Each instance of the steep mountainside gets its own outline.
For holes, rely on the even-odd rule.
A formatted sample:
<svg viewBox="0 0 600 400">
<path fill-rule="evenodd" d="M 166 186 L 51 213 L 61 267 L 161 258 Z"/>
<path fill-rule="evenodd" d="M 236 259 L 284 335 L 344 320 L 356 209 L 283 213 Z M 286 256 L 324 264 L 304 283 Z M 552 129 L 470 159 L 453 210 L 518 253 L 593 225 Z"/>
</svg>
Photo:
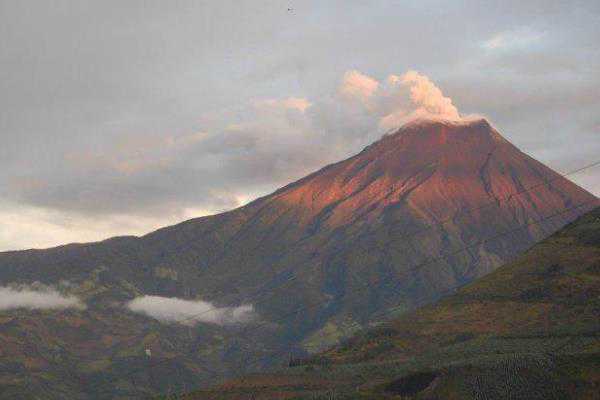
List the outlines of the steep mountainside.
<svg viewBox="0 0 600 400">
<path fill-rule="evenodd" d="M 517 259 L 433 305 L 429 305 L 359 334 L 340 345 L 311 358 L 291 361 L 293 366 L 267 375 L 256 375 L 233 381 L 213 391 L 198 392 L 182 397 L 188 399 L 285 399 L 387 399 L 600 399 L 600 207 L 535 246 Z"/>
<path fill-rule="evenodd" d="M 88 304 L 87 310 L 53 311 L 0 311 L 1 385 L 34 393 L 44 390 L 48 398 L 85 397 L 101 387 L 107 398 L 121 394 L 157 393 L 191 384 L 204 384 L 248 368 L 261 368 L 294 354 L 313 352 L 337 342 L 392 309 L 403 312 L 430 301 L 489 272 L 593 206 L 593 196 L 518 150 L 484 120 L 459 123 L 420 120 L 409 124 L 368 147 L 356 156 L 332 165 L 238 209 L 223 214 L 195 219 L 140 237 L 123 237 L 92 244 L 74 244 L 51 249 L 0 253 L 0 285 L 40 282 L 55 285 L 67 280 L 62 290 L 82 297 Z M 247 327 L 198 324 L 194 327 L 164 324 L 124 310 L 122 303 L 142 294 L 210 301 L 220 305 L 253 304 L 258 318 Z M 513 232 L 493 241 L 483 241 L 501 232 Z M 150 361 L 144 354 L 145 347 L 153 349 Z"/>
</svg>

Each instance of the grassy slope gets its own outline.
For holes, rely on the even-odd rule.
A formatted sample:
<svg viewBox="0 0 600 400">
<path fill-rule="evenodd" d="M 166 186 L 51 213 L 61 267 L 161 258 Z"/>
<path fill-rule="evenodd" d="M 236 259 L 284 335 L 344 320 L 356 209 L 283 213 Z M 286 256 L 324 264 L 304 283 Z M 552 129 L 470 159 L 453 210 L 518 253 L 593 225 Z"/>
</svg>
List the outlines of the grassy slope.
<svg viewBox="0 0 600 400">
<path fill-rule="evenodd" d="M 600 207 L 593 211 L 532 248 L 523 256 L 439 302 L 360 334 L 315 358 L 299 361 L 297 366 L 276 371 L 272 374 L 246 377 L 209 392 L 198 392 L 185 397 L 191 399 L 233 399 L 334 398 L 379 399 L 383 398 L 424 399 L 600 399 Z"/>
</svg>

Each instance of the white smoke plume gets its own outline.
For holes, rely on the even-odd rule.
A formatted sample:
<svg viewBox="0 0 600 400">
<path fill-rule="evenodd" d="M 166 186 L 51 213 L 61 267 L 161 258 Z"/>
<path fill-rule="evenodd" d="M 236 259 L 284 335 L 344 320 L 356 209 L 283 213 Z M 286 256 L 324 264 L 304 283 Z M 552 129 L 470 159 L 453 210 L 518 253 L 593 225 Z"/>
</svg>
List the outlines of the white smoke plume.
<svg viewBox="0 0 600 400">
<path fill-rule="evenodd" d="M 16 309 L 63 309 L 72 308 L 81 310 L 86 308 L 82 301 L 77 297 L 61 293 L 53 287 L 38 283 L 30 285 L 0 287 L 0 311 Z"/>
<path fill-rule="evenodd" d="M 357 71 L 349 71 L 344 76 L 338 90 L 340 101 L 353 102 L 363 106 L 366 111 L 377 120 L 379 128 L 385 131 L 399 126 L 416 118 L 426 118 L 450 120 L 454 121 L 461 120 L 461 116 L 450 98 L 444 96 L 441 90 L 426 76 L 416 71 L 408 71 L 401 75 L 389 75 L 385 82 L 380 82 Z"/>
<path fill-rule="evenodd" d="M 127 303 L 127 308 L 131 311 L 145 315 L 166 323 L 179 323 L 187 325 L 193 325 L 200 322 L 222 325 L 237 323 L 249 322 L 254 316 L 254 311 L 252 305 L 244 305 L 237 307 L 217 307 L 208 302 L 197 300 L 187 300 L 183 299 L 158 296 L 141 296 Z"/>
</svg>

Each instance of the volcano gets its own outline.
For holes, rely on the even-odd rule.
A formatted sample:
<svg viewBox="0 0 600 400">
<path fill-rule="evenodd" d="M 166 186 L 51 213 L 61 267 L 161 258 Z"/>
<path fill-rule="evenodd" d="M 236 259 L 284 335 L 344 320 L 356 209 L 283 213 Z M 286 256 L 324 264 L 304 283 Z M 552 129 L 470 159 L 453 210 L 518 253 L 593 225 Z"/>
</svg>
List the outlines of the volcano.
<svg viewBox="0 0 600 400">
<path fill-rule="evenodd" d="M 308 353 L 322 349 L 389 313 L 401 313 L 434 300 L 491 271 L 598 204 L 597 198 L 513 146 L 484 119 L 468 121 L 416 120 L 387 135 L 349 159 L 331 165 L 238 209 L 217 215 L 198 218 L 139 237 L 119 237 L 92 244 L 74 244 L 51 249 L 0 253 L 0 280 L 1 284 L 41 282 L 52 286 L 68 279 L 68 292 L 79 296 L 89 305 L 86 310 L 43 312 L 22 310 L 1 312 L 0 347 L 4 353 L 0 367 L 14 375 L 15 386 L 26 385 L 31 392 L 37 387 L 50 399 L 48 388 L 57 385 L 56 399 L 65 394 L 65 385 L 73 396 L 101 398 L 84 382 L 93 378 L 106 387 L 107 396 L 161 393 L 176 380 L 179 384 L 198 385 L 246 368 L 261 368 L 287 357 L 289 352 Z M 257 317 L 252 328 L 237 329 L 210 324 L 166 325 L 118 305 L 142 295 L 199 299 L 221 306 L 251 305 Z M 151 347 L 153 356 L 179 371 L 164 381 L 155 377 L 167 374 L 144 367 L 145 349 Z M 58 343 L 64 344 L 64 357 L 80 367 L 72 372 L 47 356 Z M 127 370 L 140 371 L 117 387 L 110 383 Z M 248 362 L 270 354 L 275 355 L 268 361 Z M 28 358 L 8 358 L 12 355 L 28 354 Z"/>
</svg>

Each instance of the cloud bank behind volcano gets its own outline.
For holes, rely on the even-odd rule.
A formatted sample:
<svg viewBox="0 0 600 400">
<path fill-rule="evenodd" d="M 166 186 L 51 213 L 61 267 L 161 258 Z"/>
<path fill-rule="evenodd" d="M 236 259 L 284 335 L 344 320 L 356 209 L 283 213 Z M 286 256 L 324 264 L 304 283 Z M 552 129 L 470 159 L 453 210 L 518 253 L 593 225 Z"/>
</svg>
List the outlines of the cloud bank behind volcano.
<svg viewBox="0 0 600 400">
<path fill-rule="evenodd" d="M 335 90 L 320 98 L 291 97 L 254 99 L 241 110 L 227 110 L 202 116 L 199 130 L 188 134 L 168 135 L 126 134 L 106 147 L 96 148 L 66 154 L 60 173 L 51 169 L 32 170 L 9 179 L 8 204 L 16 204 L 19 209 L 0 217 L 10 222 L 10 231 L 0 231 L 0 242 L 30 239 L 37 243 L 24 242 L 20 247 L 45 246 L 70 241 L 86 241 L 99 239 L 104 235 L 139 234 L 183 220 L 233 208 L 330 163 L 351 155 L 389 131 L 415 118 L 436 118 L 460 121 L 461 116 L 456 106 L 429 77 L 416 71 L 408 71 L 399 75 L 392 74 L 381 81 L 356 70 L 350 70 L 343 74 Z M 31 234 L 38 227 L 53 235 Z"/>
</svg>

